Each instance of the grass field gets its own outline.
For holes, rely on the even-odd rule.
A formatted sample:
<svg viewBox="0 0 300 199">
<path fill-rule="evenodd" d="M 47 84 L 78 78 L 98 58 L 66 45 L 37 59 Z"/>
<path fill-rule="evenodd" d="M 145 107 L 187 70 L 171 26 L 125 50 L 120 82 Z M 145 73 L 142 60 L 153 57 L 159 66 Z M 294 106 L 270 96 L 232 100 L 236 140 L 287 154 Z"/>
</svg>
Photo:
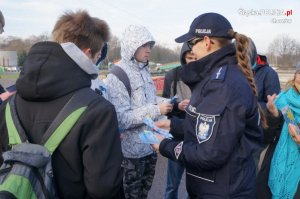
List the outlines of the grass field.
<svg viewBox="0 0 300 199">
<path fill-rule="evenodd" d="M 1 75 L 0 74 L 1 79 L 17 80 L 16 79 L 18 78 L 19 74 L 20 73 L 5 73 Z"/>
</svg>

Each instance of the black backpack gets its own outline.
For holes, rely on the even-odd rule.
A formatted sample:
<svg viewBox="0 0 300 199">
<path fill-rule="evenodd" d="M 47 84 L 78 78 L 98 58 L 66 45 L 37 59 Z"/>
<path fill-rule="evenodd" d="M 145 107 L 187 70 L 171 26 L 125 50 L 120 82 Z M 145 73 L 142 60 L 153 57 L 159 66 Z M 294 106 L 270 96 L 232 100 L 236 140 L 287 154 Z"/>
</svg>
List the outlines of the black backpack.
<svg viewBox="0 0 300 199">
<path fill-rule="evenodd" d="M 45 133 L 40 144 L 31 144 L 28 140 L 25 131 L 21 125 L 16 111 L 15 102 L 15 94 L 6 105 L 6 111 L 5 115 L 6 119 L 6 123 L 8 131 L 9 143 L 12 147 L 11 150 L 4 152 L 3 155 L 4 162 L 0 169 L 0 199 L 54 199 L 58 198 L 54 181 L 55 176 L 53 174 L 51 158 L 54 151 L 68 134 L 73 127 L 92 101 L 97 97 L 89 88 L 85 88 L 75 92 L 75 93 L 58 114 Z"/>
<path fill-rule="evenodd" d="M 116 65 L 113 65 L 111 70 L 110 73 L 115 75 L 124 85 L 125 86 L 130 98 L 131 98 L 131 90 L 132 90 L 131 88 L 130 81 L 127 75 L 124 70 L 120 67 Z"/>
</svg>

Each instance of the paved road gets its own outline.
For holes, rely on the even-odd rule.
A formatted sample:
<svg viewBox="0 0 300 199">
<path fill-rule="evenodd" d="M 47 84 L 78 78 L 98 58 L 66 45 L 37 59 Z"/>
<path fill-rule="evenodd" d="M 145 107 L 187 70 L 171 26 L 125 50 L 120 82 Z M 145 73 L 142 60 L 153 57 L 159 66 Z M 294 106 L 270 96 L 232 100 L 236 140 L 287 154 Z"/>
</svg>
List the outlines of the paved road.
<svg viewBox="0 0 300 199">
<path fill-rule="evenodd" d="M 167 165 L 167 159 L 160 155 L 158 157 L 158 161 L 156 167 L 156 171 L 152 187 L 148 195 L 148 199 L 163 199 L 164 194 L 166 186 Z M 183 199 L 187 198 L 187 195 L 185 187 L 185 173 L 184 173 L 182 178 L 180 186 L 178 192 L 178 197 L 179 199 Z"/>
</svg>

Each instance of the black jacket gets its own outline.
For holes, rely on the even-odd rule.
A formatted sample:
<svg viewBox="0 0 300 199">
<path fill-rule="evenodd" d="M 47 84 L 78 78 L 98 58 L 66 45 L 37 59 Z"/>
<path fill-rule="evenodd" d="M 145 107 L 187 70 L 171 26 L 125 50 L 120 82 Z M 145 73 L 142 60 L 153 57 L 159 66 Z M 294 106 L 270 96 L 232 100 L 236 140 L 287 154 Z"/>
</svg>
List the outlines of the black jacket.
<svg viewBox="0 0 300 199">
<path fill-rule="evenodd" d="M 257 184 L 256 183 L 257 189 L 257 199 L 272 199 L 272 194 L 268 184 L 270 169 L 271 164 L 274 152 L 280 137 L 281 132 L 284 121 L 284 119 L 280 111 L 279 112 L 279 116 L 277 117 L 272 116 L 272 114 L 266 111 L 266 115 L 268 119 L 268 128 L 264 130 L 264 142 L 269 145 L 268 146 L 262 162 L 261 167 L 257 175 L 257 180 L 256 178 Z"/>
<path fill-rule="evenodd" d="M 112 104 L 99 95 L 96 99 L 91 102 L 87 109 L 72 129 L 67 137 L 63 141 L 53 155 L 53 168 L 60 198 L 76 198 L 80 199 L 99 198 L 119 198 L 121 188 L 122 176 L 120 168 L 122 157 L 116 113 Z M 67 55 L 59 44 L 52 42 L 41 42 L 32 47 L 25 62 L 23 69 L 16 84 L 17 88 L 16 105 L 17 113 L 31 143 L 39 143 L 45 131 L 49 126 L 60 110 L 73 94 L 76 90 L 87 87 L 89 88 L 91 83 L 91 77 L 86 73 Z M 9 149 L 5 119 L 0 119 L 1 151 L 5 151 Z M 0 108 L 0 118 L 5 118 L 5 102 Z"/>
<path fill-rule="evenodd" d="M 260 105 L 264 110 L 265 111 L 267 111 L 266 105 L 267 101 L 267 95 L 273 95 L 274 93 L 279 94 L 280 90 L 280 83 L 278 75 L 276 71 L 268 65 L 267 61 L 265 56 L 262 57 L 265 57 L 265 64 L 261 65 L 262 64 L 257 64 L 257 65 L 253 71 L 254 73 L 255 83 L 257 88 L 258 98 Z"/>
<path fill-rule="evenodd" d="M 182 76 L 185 83 L 191 87 L 192 95 L 184 123 L 175 125 L 172 120 L 171 131 L 179 131 L 184 132 L 184 141 L 181 143 L 173 140 L 165 139 L 160 143 L 160 150 L 161 154 L 167 157 L 184 163 L 186 170 L 187 190 L 189 194 L 190 198 L 215 199 L 230 199 L 237 198 L 250 199 L 255 198 L 255 176 L 256 168 L 253 158 L 253 154 L 259 149 L 263 136 L 261 128 L 259 124 L 259 117 L 257 99 L 254 95 L 246 78 L 237 65 L 235 55 L 235 47 L 231 44 L 199 60 L 184 66 Z"/>
<path fill-rule="evenodd" d="M 164 85 L 162 96 L 166 98 L 170 98 L 176 95 L 178 97 L 177 102 L 175 102 L 172 112 L 170 112 L 167 116 L 170 118 L 174 116 L 181 118 L 185 118 L 185 112 L 180 110 L 179 111 L 178 104 L 179 102 L 185 99 L 190 99 L 191 95 L 191 92 L 188 86 L 182 81 L 181 77 L 182 65 L 186 65 L 185 57 L 184 57 L 187 51 L 188 52 L 192 50 L 186 45 L 188 44 L 184 43 L 181 49 L 180 57 L 181 65 L 167 72 L 165 76 Z"/>
</svg>

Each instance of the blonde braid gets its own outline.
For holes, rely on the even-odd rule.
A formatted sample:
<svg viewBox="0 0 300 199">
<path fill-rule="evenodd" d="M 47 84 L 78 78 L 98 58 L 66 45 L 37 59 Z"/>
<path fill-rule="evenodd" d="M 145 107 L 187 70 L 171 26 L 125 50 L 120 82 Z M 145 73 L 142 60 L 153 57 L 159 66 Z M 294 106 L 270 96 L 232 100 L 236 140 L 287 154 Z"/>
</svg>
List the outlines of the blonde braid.
<svg viewBox="0 0 300 199">
<path fill-rule="evenodd" d="M 235 32 L 231 29 L 228 33 L 230 37 L 231 37 L 235 38 L 236 42 L 236 55 L 238 63 L 239 66 L 241 70 L 246 77 L 255 96 L 257 96 L 257 92 L 253 74 L 250 63 L 249 54 L 248 55 L 249 45 L 249 41 L 248 37 L 242 34 Z M 258 103 L 260 113 L 261 115 L 261 120 L 263 128 L 267 128 L 267 122 L 265 114 L 263 110 Z"/>
</svg>

